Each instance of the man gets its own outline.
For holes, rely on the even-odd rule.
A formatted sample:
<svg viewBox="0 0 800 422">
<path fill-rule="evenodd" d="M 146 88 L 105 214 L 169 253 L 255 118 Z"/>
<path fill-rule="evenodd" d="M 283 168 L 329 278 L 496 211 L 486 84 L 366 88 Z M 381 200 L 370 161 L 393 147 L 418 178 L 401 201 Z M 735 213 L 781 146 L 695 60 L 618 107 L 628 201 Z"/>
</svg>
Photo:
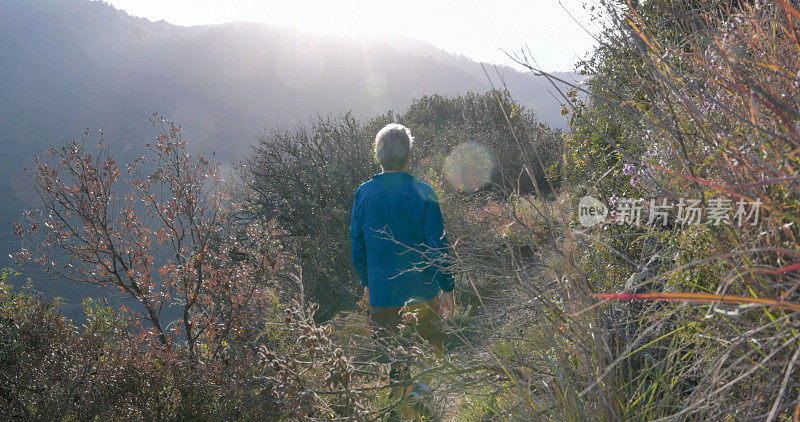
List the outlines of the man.
<svg viewBox="0 0 800 422">
<path fill-rule="evenodd" d="M 374 143 L 374 153 L 382 168 L 382 172 L 360 186 L 355 195 L 350 224 L 351 258 L 368 298 L 370 319 L 379 327 L 393 332 L 402 321 L 400 313 L 402 306 L 416 314 L 416 328 L 420 335 L 432 344 L 438 355 L 442 352 L 445 336 L 435 321 L 439 316 L 446 320 L 452 315 L 454 307 L 453 291 L 454 285 L 453 275 L 444 268 L 446 241 L 438 199 L 434 190 L 427 184 L 417 180 L 407 172 L 413 139 L 408 128 L 398 124 L 388 124 L 377 133 Z"/>
</svg>

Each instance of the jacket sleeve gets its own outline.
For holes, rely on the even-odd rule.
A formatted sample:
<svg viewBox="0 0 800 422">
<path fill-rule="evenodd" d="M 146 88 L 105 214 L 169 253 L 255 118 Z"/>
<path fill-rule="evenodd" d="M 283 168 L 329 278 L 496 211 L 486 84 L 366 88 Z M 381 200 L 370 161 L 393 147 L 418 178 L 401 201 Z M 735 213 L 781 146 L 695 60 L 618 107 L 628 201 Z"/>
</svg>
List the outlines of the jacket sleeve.
<svg viewBox="0 0 800 422">
<path fill-rule="evenodd" d="M 425 241 L 425 246 L 427 246 L 427 258 L 431 264 L 435 266 L 436 273 L 434 278 L 444 292 L 451 292 L 454 288 L 454 277 L 447 265 L 446 260 L 447 239 L 444 230 L 443 221 L 437 195 L 432 189 L 429 195 L 428 195 L 424 209 L 423 222 L 423 226 Z"/>
<path fill-rule="evenodd" d="M 363 231 L 358 217 L 357 208 L 359 195 L 357 191 L 356 193 L 351 212 L 350 227 L 351 261 L 358 275 L 360 284 L 365 287 L 368 286 L 366 258 L 366 249 Z"/>
</svg>

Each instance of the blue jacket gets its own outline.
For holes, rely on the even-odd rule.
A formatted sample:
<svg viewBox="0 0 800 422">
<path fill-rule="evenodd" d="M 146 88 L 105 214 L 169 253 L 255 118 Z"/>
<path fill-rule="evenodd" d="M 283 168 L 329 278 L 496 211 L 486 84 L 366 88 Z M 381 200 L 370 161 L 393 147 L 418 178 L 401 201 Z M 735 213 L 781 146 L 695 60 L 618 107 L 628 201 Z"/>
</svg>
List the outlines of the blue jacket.
<svg viewBox="0 0 800 422">
<path fill-rule="evenodd" d="M 376 174 L 371 180 L 362 184 L 357 190 L 352 208 L 350 228 L 351 246 L 351 259 L 362 285 L 369 287 L 369 302 L 372 306 L 383 307 L 403 306 L 407 301 L 426 301 L 434 297 L 441 290 L 448 292 L 454 290 L 453 274 L 436 267 L 444 267 L 442 260 L 447 246 L 439 203 L 435 191 L 427 184 L 419 181 L 405 171 Z M 429 265 L 432 261 L 437 265 Z"/>
</svg>

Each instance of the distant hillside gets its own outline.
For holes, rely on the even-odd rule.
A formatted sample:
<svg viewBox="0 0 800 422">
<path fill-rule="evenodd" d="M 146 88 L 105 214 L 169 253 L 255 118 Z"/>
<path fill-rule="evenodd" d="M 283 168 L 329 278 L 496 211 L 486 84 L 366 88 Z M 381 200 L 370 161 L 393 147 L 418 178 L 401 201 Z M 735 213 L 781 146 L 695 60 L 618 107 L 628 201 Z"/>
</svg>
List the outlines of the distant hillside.
<svg viewBox="0 0 800 422">
<path fill-rule="evenodd" d="M 138 153 L 150 136 L 146 118 L 155 111 L 182 124 L 196 151 L 214 151 L 221 162 L 245 153 L 260 129 L 302 120 L 312 115 L 350 109 L 361 116 L 406 108 L 414 97 L 433 93 L 454 94 L 469 91 L 483 92 L 489 87 L 480 65 L 463 57 L 453 56 L 423 42 L 400 38 L 376 38 L 366 42 L 306 34 L 286 27 L 249 23 L 185 27 L 135 18 L 104 3 L 85 0 L 0 0 L 0 144 L 4 148 L 0 160 L 5 205 L 0 212 L 0 256 L 5 257 L 18 246 L 9 229 L 23 207 L 35 205 L 24 170 L 45 144 L 57 142 L 63 137 L 80 136 L 84 127 L 104 130 L 105 136 L 121 155 Z M 501 71 L 509 87 L 521 102 L 537 112 L 542 120 L 556 126 L 563 126 L 557 102 L 548 91 L 549 82 L 504 67 Z M 54 289 L 49 292 L 77 299 L 81 292 Z"/>
</svg>

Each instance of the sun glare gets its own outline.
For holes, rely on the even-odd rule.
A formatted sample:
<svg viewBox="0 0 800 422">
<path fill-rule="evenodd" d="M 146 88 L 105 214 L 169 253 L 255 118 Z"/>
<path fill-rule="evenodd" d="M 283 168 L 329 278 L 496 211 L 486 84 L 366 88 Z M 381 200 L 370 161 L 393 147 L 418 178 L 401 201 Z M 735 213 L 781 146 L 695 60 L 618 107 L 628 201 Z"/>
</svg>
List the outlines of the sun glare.
<svg viewBox="0 0 800 422">
<path fill-rule="evenodd" d="M 290 2 L 243 0 L 222 2 L 206 0 L 109 0 L 111 4 L 134 15 L 181 25 L 215 24 L 238 21 L 250 21 L 291 27 L 305 32 L 346 37 L 398 36 L 422 40 L 451 53 L 461 54 L 479 61 L 509 65 L 513 63 L 502 50 L 515 52 L 526 46 L 531 50 L 542 67 L 549 70 L 571 70 L 578 56 L 583 55 L 593 44 L 593 38 L 573 21 L 573 17 L 585 23 L 591 21 L 580 0 L 491 1 L 467 0 L 456 2 L 410 0 L 402 2 L 348 0 L 340 1 L 313 0 Z"/>
</svg>

